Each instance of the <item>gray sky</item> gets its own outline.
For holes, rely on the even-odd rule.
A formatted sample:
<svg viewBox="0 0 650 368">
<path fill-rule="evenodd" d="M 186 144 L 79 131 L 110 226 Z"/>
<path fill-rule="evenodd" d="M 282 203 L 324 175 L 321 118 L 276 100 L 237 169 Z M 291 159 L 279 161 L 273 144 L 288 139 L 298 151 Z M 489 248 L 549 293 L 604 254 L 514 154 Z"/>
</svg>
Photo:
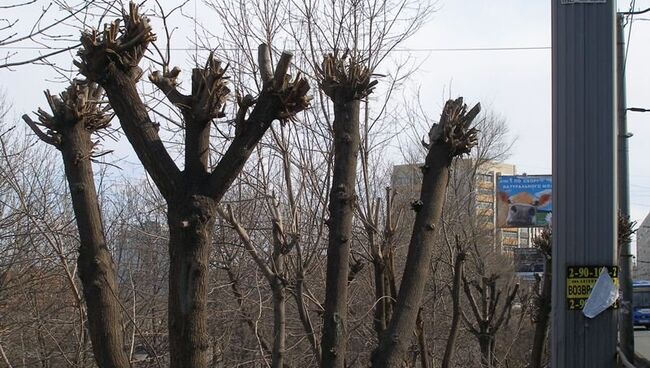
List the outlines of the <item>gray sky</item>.
<svg viewBox="0 0 650 368">
<path fill-rule="evenodd" d="M 438 10 L 430 21 L 416 36 L 400 47 L 411 51 L 400 51 L 422 62 L 422 66 L 413 79 L 409 88 L 421 90 L 422 103 L 437 114 L 450 90 L 452 96 L 461 95 L 469 102 L 478 101 L 506 120 L 515 141 L 510 162 L 516 165 L 519 173 L 542 174 L 551 172 L 551 35 L 550 2 L 546 0 L 442 0 L 437 3 Z M 634 136 L 630 141 L 630 179 L 632 218 L 640 222 L 650 210 L 650 166 L 646 161 L 650 154 L 650 118 L 650 113 L 629 113 L 628 124 Z M 0 88 L 13 105 L 13 114 L 17 117 L 45 104 L 41 91 L 47 87 L 58 92 L 64 86 L 45 81 L 53 76 L 51 70 L 45 67 L 27 66 L 12 71 L 0 69 Z M 646 69 L 650 56 L 650 24 L 644 16 L 638 16 L 632 24 L 627 63 L 627 105 L 650 108 L 650 74 Z M 199 0 L 196 8 L 199 21 L 209 25 L 217 17 L 202 6 Z M 2 15 L 13 19 L 12 12 L 25 20 L 35 15 L 34 10 L 10 10 Z M 187 51 L 178 51 L 174 56 L 175 65 L 188 65 L 190 58 Z M 181 44 L 184 35 L 192 34 L 192 23 L 181 21 L 182 28 L 177 37 Z M 118 144 L 117 157 L 132 157 L 126 144 Z M 635 3 L 638 10 L 650 7 L 650 0 L 639 1 Z M 180 1 L 164 1 L 165 6 L 171 7 Z M 69 62 L 70 55 L 58 59 L 62 63 Z M 194 6 L 191 2 L 187 11 L 194 13 Z M 629 9 L 629 3 L 621 3 L 621 8 Z M 12 50 L 1 49 L 2 54 Z"/>
</svg>

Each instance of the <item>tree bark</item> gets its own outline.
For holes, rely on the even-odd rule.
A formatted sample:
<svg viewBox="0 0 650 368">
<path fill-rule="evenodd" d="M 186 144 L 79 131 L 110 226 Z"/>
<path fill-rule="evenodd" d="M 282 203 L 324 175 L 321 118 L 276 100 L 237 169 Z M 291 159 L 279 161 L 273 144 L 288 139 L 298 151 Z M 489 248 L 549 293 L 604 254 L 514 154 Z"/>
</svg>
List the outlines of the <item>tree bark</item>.
<svg viewBox="0 0 650 368">
<path fill-rule="evenodd" d="M 380 254 L 373 251 L 372 258 L 374 269 L 375 293 L 375 304 L 373 326 L 379 339 L 386 327 L 387 308 L 386 307 L 388 302 L 385 290 L 386 282 L 384 259 Z M 378 246 L 374 244 L 374 239 L 369 241 L 372 249 Z M 374 236 L 374 233 L 369 232 L 369 236 Z"/>
<path fill-rule="evenodd" d="M 101 84 L 105 91 L 112 107 L 120 121 L 121 127 L 139 159 L 161 193 L 168 203 L 176 193 L 176 189 L 183 187 L 183 175 L 170 156 L 158 134 L 159 126 L 150 119 L 147 108 L 137 92 L 136 83 L 129 75 L 114 67 L 106 71 L 106 77 Z"/>
<path fill-rule="evenodd" d="M 272 353 L 272 368 L 280 368 L 284 367 L 284 362 L 286 346 L 286 291 L 283 284 L 282 286 L 280 281 L 277 281 L 280 285 L 272 286 L 274 315 L 274 341 Z"/>
<path fill-rule="evenodd" d="M 421 304 L 424 289 L 429 273 L 429 265 L 432 253 L 436 227 L 441 217 L 442 208 L 448 183 L 450 166 L 454 157 L 467 152 L 476 144 L 476 130 L 468 127 L 481 109 L 478 104 L 468 112 L 461 98 L 446 102 L 439 124 L 434 125 L 429 134 L 428 153 L 422 170 L 423 178 L 420 200 L 412 204 L 416 214 L 403 276 L 400 286 L 395 311 L 389 324 L 372 356 L 372 367 L 398 367 L 416 326 L 416 320 Z"/>
<path fill-rule="evenodd" d="M 268 280 L 272 291 L 274 315 L 274 341 L 272 355 L 272 368 L 283 368 L 285 355 L 286 343 L 286 311 L 285 254 L 291 249 L 284 232 L 283 223 L 279 210 L 274 203 L 269 203 L 269 207 L 272 214 L 273 230 L 273 250 L 272 254 L 273 276 Z"/>
<path fill-rule="evenodd" d="M 91 139 L 91 133 L 107 126 L 109 119 L 97 105 L 97 101 L 101 96 L 101 89 L 92 83 L 84 84 L 75 81 L 58 97 L 46 92 L 52 115 L 38 109 L 40 125 L 48 129 L 46 134 L 27 115 L 23 115 L 23 119 L 42 141 L 54 146 L 61 151 L 80 240 L 77 265 L 83 289 L 88 319 L 88 328 L 96 363 L 101 368 L 110 367 L 125 368 L 130 366 L 129 360 L 123 348 L 124 341 L 120 301 L 117 290 L 115 266 L 112 256 L 107 247 L 94 178 L 91 159 L 94 145 Z"/>
<path fill-rule="evenodd" d="M 462 252 L 457 254 L 454 266 L 454 277 L 452 289 L 452 318 L 448 340 L 447 340 L 444 354 L 441 366 L 443 368 L 449 368 L 452 364 L 456 340 L 458 333 L 461 312 L 460 301 L 462 286 L 461 286 L 463 270 L 463 265 L 465 258 L 465 253 Z"/>
<path fill-rule="evenodd" d="M 95 85 L 84 85 L 75 82 L 59 97 L 46 93 L 52 112 L 52 116 L 39 109 L 38 113 L 40 124 L 48 129 L 47 134 L 42 132 L 35 122 L 26 115 L 22 117 L 43 142 L 53 145 L 61 151 L 80 240 L 79 253 L 77 261 L 78 271 L 82 284 L 88 319 L 88 328 L 95 360 L 100 368 L 125 368 L 131 366 L 123 347 L 124 342 L 121 319 L 121 309 L 117 291 L 115 266 L 111 255 L 106 245 L 104 230 L 94 180 L 91 159 L 93 148 L 91 133 L 107 125 L 108 119 L 96 105 L 102 91 Z"/>
<path fill-rule="evenodd" d="M 424 328 L 424 321 L 422 318 L 422 309 L 420 309 L 417 317 L 416 324 L 416 328 L 418 343 L 418 347 L 420 355 L 420 362 L 421 368 L 428 368 L 432 367 L 429 357 L 427 343 L 426 334 Z"/>
<path fill-rule="evenodd" d="M 350 244 L 352 240 L 352 223 L 354 211 L 357 160 L 360 141 L 359 123 L 360 101 L 349 97 L 344 93 L 337 91 L 334 96 L 334 113 L 335 117 L 333 125 L 334 143 L 334 159 L 332 183 L 330 194 L 329 211 L 330 217 L 328 221 L 329 231 L 329 237 L 327 255 L 327 269 L 324 312 L 323 321 L 323 334 L 321 344 L 321 368 L 344 367 L 347 336 L 347 308 Z"/>
<path fill-rule="evenodd" d="M 173 201 L 168 206 L 168 223 L 170 234 L 169 251 L 170 263 L 168 304 L 169 312 L 170 367 L 206 367 L 208 362 L 209 338 L 207 328 L 207 293 L 209 270 L 208 266 L 210 250 L 212 245 L 212 234 L 216 204 L 212 199 L 204 196 L 193 195 Z"/>
<path fill-rule="evenodd" d="M 92 145 L 90 134 L 81 124 L 77 124 L 63 133 L 62 153 L 80 239 L 78 266 L 79 276 L 82 282 L 84 297 L 87 305 L 88 323 L 95 359 L 99 367 L 130 367 L 129 361 L 123 349 L 124 341 L 121 320 L 121 311 L 117 291 L 115 266 L 110 253 L 106 246 L 93 175 L 90 153 Z"/>
<path fill-rule="evenodd" d="M 301 264 L 296 274 L 295 290 L 293 294 L 296 301 L 299 317 L 311 346 L 315 358 L 317 362 L 320 362 L 321 357 L 320 348 L 309 312 L 304 300 L 304 271 Z"/>
<path fill-rule="evenodd" d="M 535 324 L 535 329 L 531 357 L 530 368 L 541 368 L 546 342 L 548 331 L 551 308 L 551 293 L 552 289 L 551 270 L 552 263 L 550 257 L 547 257 L 544 271 L 542 290 L 536 301 Z"/>
<path fill-rule="evenodd" d="M 493 359 L 492 354 L 492 336 L 487 332 L 478 337 L 481 354 L 481 359 L 482 367 L 487 368 L 492 368 L 492 363 Z"/>
</svg>

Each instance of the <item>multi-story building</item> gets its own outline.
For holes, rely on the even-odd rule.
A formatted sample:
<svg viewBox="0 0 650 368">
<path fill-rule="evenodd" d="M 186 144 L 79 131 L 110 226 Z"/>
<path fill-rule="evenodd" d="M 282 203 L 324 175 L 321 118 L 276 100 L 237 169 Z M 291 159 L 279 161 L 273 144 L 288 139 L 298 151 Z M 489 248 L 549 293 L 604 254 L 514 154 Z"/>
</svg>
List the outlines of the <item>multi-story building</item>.
<svg viewBox="0 0 650 368">
<path fill-rule="evenodd" d="M 650 214 L 648 214 L 642 223 L 638 228 L 636 236 L 637 253 L 636 260 L 636 268 L 634 274 L 634 279 L 650 280 Z"/>
<path fill-rule="evenodd" d="M 464 219 L 482 230 L 484 234 L 490 234 L 483 238 L 491 242 L 491 245 L 505 253 L 511 253 L 513 248 L 530 246 L 534 229 L 524 228 L 496 228 L 497 196 L 497 177 L 501 175 L 516 175 L 516 166 L 506 163 L 488 162 L 478 163 L 472 159 L 456 160 L 452 171 L 445 208 L 446 213 L 460 210 L 464 212 Z M 403 199 L 411 201 L 419 198 L 422 176 L 419 165 L 412 164 L 394 166 L 391 180 L 393 186 L 401 195 Z"/>
</svg>

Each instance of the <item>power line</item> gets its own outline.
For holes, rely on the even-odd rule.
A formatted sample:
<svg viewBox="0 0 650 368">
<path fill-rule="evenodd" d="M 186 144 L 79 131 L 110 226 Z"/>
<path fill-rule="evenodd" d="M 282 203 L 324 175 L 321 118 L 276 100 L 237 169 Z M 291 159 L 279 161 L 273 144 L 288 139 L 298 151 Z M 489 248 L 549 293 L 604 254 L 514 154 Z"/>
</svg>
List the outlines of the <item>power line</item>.
<svg viewBox="0 0 650 368">
<path fill-rule="evenodd" d="M 628 36 L 623 63 L 623 75 L 625 75 L 626 68 L 629 49 L 630 47 L 630 42 L 631 38 L 634 15 L 639 13 L 634 12 L 635 4 L 636 4 L 636 0 L 632 0 L 630 6 L 630 11 L 628 12 L 630 16 Z"/>
<path fill-rule="evenodd" d="M 551 50 L 551 46 L 524 46 L 518 47 L 478 47 L 456 48 L 396 48 L 389 51 L 398 52 L 469 52 L 492 51 L 532 51 Z M 50 51 L 63 50 L 66 48 L 51 48 L 39 46 L 0 46 L 0 49 L 11 50 L 48 50 Z M 171 51 L 195 51 L 195 48 L 182 47 L 184 48 L 170 48 Z M 240 50 L 237 48 L 219 48 L 220 51 L 235 51 Z M 290 51 L 300 51 L 298 50 L 287 50 Z"/>
</svg>

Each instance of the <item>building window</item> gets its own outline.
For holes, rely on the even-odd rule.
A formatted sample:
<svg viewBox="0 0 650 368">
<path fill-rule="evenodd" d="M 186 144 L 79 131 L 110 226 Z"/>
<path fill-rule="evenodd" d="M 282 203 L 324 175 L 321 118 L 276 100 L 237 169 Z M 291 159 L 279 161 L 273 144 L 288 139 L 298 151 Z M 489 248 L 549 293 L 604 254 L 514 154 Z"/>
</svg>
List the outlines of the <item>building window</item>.
<svg viewBox="0 0 650 368">
<path fill-rule="evenodd" d="M 491 171 L 490 173 L 482 174 L 478 174 L 479 178 L 477 179 L 482 182 L 486 182 L 493 183 L 494 181 L 494 177 Z"/>
<path fill-rule="evenodd" d="M 485 202 L 477 202 L 477 208 L 482 209 L 493 209 L 493 203 Z"/>
<path fill-rule="evenodd" d="M 478 194 L 488 195 L 492 196 L 493 194 L 493 189 L 491 188 L 487 188 L 479 187 L 477 191 L 478 191 Z"/>
<path fill-rule="evenodd" d="M 518 234 L 516 232 L 512 232 L 504 231 L 503 230 L 502 235 L 505 238 L 514 238 L 514 239 L 518 238 Z"/>
<path fill-rule="evenodd" d="M 480 223 L 491 223 L 493 220 L 493 216 L 491 215 L 483 214 L 479 214 L 479 216 L 478 218 Z"/>
</svg>

